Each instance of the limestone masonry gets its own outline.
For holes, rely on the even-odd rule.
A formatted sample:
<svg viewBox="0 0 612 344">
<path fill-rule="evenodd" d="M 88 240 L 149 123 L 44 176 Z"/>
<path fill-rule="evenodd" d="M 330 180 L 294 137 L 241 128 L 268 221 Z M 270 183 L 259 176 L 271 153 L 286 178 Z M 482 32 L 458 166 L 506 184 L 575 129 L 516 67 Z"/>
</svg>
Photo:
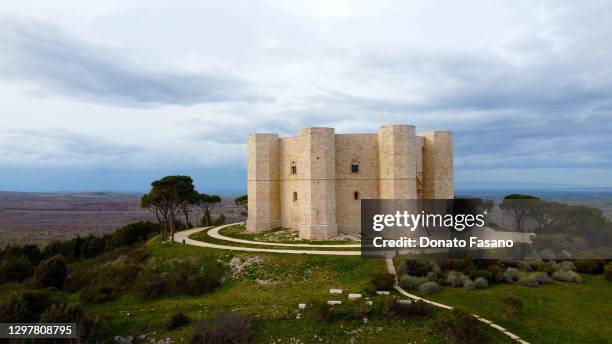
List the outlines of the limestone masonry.
<svg viewBox="0 0 612 344">
<path fill-rule="evenodd" d="M 377 134 L 335 134 L 334 128 L 303 128 L 296 137 L 281 138 L 276 134 L 250 134 L 248 141 L 248 211 L 247 232 L 258 232 L 278 227 L 298 229 L 302 239 L 326 239 L 335 237 L 340 232 L 357 234 L 360 230 L 360 199 L 450 199 L 454 197 L 453 180 L 453 158 L 452 135 L 449 131 L 427 131 L 416 135 L 415 127 L 410 125 L 390 125 L 380 127 Z"/>
</svg>

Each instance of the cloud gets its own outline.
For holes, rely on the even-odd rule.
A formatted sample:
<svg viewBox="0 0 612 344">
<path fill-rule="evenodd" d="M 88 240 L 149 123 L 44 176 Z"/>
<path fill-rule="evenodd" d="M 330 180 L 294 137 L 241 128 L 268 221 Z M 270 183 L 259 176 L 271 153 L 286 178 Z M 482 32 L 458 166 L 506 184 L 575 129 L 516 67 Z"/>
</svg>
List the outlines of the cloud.
<svg viewBox="0 0 612 344">
<path fill-rule="evenodd" d="M 99 3 L 89 2 L 69 19 L 61 2 L 41 7 L 39 2 L 8 0 L 16 4 L 30 4 L 22 10 L 46 21 L 3 18 L 0 22 L 0 97 L 4 96 L 0 124 L 7 126 L 0 152 L 21 151 L 20 141 L 48 140 L 47 129 L 60 127 L 87 138 L 40 142 L 33 152 L 13 156 L 14 162 L 72 166 L 127 166 L 205 168 L 212 166 L 244 168 L 246 136 L 252 132 L 272 132 L 294 136 L 302 126 L 331 126 L 338 132 L 375 132 L 381 124 L 412 123 L 420 130 L 453 130 L 457 176 L 468 170 L 480 179 L 489 173 L 499 180 L 505 172 L 528 179 L 530 171 L 542 181 L 548 170 L 612 171 L 612 46 L 608 41 L 612 34 L 612 5 L 605 2 L 579 3 L 568 1 L 523 1 L 510 4 L 476 1 L 458 6 L 451 2 L 413 2 L 317 1 L 185 2 L 178 6 L 166 3 L 108 1 L 110 9 L 97 10 Z M 62 94 L 66 97 L 13 97 L 1 87 Z M 572 172 L 561 174 L 570 185 Z M 96 42 L 82 40 L 75 37 L 95 37 Z M 576 181 L 590 181 L 576 172 Z M 22 130 L 34 127 L 26 136 Z M 88 122 L 78 119 L 89 114 Z"/>
<path fill-rule="evenodd" d="M 114 142 L 98 137 L 90 136 L 57 129 L 43 132 L 27 130 L 13 131 L 7 131 L 0 133 L 0 164 L 5 167 L 14 166 L 45 167 L 86 167 L 124 164 L 131 157 L 144 151 L 142 147 L 134 145 Z"/>
<path fill-rule="evenodd" d="M 0 42 L 3 46 L 3 52 L 0 56 L 0 77 L 21 82 L 37 91 L 65 94 L 74 98 L 121 106 L 143 107 L 171 104 L 188 105 L 203 103 L 234 101 L 250 102 L 261 100 L 260 96 L 256 95 L 248 82 L 236 77 L 219 73 L 203 73 L 186 71 L 174 66 L 164 66 L 146 62 L 141 58 L 130 58 L 117 52 L 120 48 L 83 41 L 69 35 L 54 25 L 36 20 L 21 18 L 15 19 L 3 16 L 0 20 Z"/>
</svg>

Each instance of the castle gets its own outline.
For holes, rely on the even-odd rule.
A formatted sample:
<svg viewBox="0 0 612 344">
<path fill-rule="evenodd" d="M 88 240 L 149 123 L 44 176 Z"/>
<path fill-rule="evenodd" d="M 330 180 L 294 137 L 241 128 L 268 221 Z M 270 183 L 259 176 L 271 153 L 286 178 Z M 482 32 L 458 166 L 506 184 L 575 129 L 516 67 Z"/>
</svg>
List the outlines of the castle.
<svg viewBox="0 0 612 344">
<path fill-rule="evenodd" d="M 250 134 L 248 140 L 248 209 L 247 232 L 258 232 L 278 227 L 298 229 L 300 238 L 317 240 L 332 238 L 341 233 L 358 233 L 360 229 L 360 199 L 450 199 L 454 197 L 453 180 L 453 157 L 452 134 L 447 131 L 427 131 L 416 135 L 415 127 L 410 125 L 388 125 L 379 128 L 378 133 L 366 134 L 336 134 L 334 128 L 303 128 L 296 137 L 279 138 L 278 134 Z"/>
</svg>

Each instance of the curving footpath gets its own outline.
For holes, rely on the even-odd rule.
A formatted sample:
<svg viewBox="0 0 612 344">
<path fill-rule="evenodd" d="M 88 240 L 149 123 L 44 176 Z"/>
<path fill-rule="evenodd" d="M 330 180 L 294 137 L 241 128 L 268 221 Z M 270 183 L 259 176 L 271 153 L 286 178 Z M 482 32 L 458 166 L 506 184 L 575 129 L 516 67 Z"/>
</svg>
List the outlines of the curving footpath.
<svg viewBox="0 0 612 344">
<path fill-rule="evenodd" d="M 287 243 L 283 243 L 265 242 L 249 240 L 234 238 L 225 236 L 219 233 L 221 229 L 236 225 L 243 225 L 245 222 L 240 222 L 227 225 L 220 226 L 212 229 L 208 232 L 208 235 L 214 238 L 226 241 L 248 244 L 261 245 L 277 246 L 296 247 L 308 247 L 331 248 L 359 248 L 362 246 L 359 244 L 309 244 L 299 243 L 293 244 Z"/>
<path fill-rule="evenodd" d="M 292 250 L 257 248 L 234 246 L 216 244 L 190 239 L 189 236 L 211 227 L 201 227 L 175 233 L 175 240 L 189 245 L 219 249 L 228 250 L 253 252 L 276 253 L 304 254 L 325 255 L 340 255 L 349 256 L 360 255 L 361 251 L 343 251 L 321 250 Z M 304 244 L 280 244 L 237 239 L 224 236 L 219 233 L 221 229 L 242 223 L 234 223 L 212 228 L 208 233 L 213 238 L 226 241 L 248 244 L 259 245 L 302 247 L 319 247 L 323 248 L 328 247 L 360 247 L 360 245 L 326 245 Z M 394 289 L 401 294 L 412 299 L 422 301 L 437 307 L 450 310 L 454 307 L 420 297 L 416 295 L 409 293 L 400 287 L 396 278 Z M 524 344 L 530 344 L 518 336 L 499 325 L 477 315 L 473 314 L 475 318 L 497 330 L 519 343 Z M 388 272 L 396 276 L 396 271 L 392 258 L 386 258 L 386 264 Z"/>
<path fill-rule="evenodd" d="M 196 228 L 175 233 L 175 241 L 184 242 L 189 245 L 228 250 L 253 252 L 276 253 L 305 254 L 324 255 L 337 255 L 354 256 L 361 255 L 361 251 L 344 251 L 322 250 L 292 250 L 244 247 L 215 244 L 197 240 L 190 239 L 189 236 L 210 227 L 205 227 L 203 228 Z M 215 237 L 211 235 L 211 237 L 223 240 L 227 240 L 225 236 L 220 235 L 218 231 L 226 227 L 236 225 L 235 222 L 231 224 L 225 225 L 213 228 L 208 232 L 216 231 L 214 232 L 218 235 Z M 326 246 L 317 246 L 306 244 L 302 244 L 297 247 L 328 247 Z M 246 241 L 250 244 L 263 244 L 255 241 Z M 277 247 L 281 245 L 273 245 Z"/>
</svg>

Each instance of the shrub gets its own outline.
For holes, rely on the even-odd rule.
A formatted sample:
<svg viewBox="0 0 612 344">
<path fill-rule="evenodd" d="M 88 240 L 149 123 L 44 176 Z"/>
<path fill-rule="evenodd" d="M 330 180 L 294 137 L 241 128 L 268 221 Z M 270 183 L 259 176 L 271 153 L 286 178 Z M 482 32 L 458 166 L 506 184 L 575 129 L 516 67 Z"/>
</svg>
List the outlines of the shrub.
<svg viewBox="0 0 612 344">
<path fill-rule="evenodd" d="M 112 264 L 108 264 L 99 269 L 93 281 L 82 290 L 79 296 L 80 296 L 81 301 L 93 303 L 102 303 L 115 297 L 132 285 L 132 283 L 137 277 L 140 270 L 140 267 L 136 265 L 123 263 L 114 263 Z"/>
<path fill-rule="evenodd" d="M 449 312 L 445 312 L 443 316 L 434 322 L 434 328 L 444 337 L 450 342 L 457 343 L 483 343 L 487 342 L 487 339 L 481 331 L 479 321 L 474 317 L 465 311 L 458 309 L 454 309 Z"/>
<path fill-rule="evenodd" d="M 555 280 L 563 282 L 580 283 L 582 282 L 582 278 L 579 274 L 574 271 L 570 270 L 558 270 L 553 273 L 552 278 Z"/>
<path fill-rule="evenodd" d="M 460 272 L 454 271 L 450 271 L 447 276 L 446 280 L 446 284 L 447 284 L 453 287 L 461 287 L 464 285 L 464 281 L 469 280 L 469 276 L 467 276 Z"/>
<path fill-rule="evenodd" d="M 0 322 L 33 323 L 39 321 L 40 316 L 53 302 L 51 295 L 47 290 L 24 290 L 26 291 L 14 292 L 9 295 L 8 299 L 3 302 L 0 306 Z"/>
<path fill-rule="evenodd" d="M 432 313 L 431 307 L 426 303 L 421 300 L 418 300 L 407 304 L 396 302 L 395 305 L 395 314 L 398 316 L 404 317 L 417 316 L 430 317 Z"/>
<path fill-rule="evenodd" d="M 432 271 L 432 265 L 424 260 L 416 260 L 412 259 L 404 262 L 404 264 L 400 267 L 400 271 L 405 274 L 412 275 L 417 277 L 421 277 L 426 276 L 428 272 Z"/>
<path fill-rule="evenodd" d="M 390 316 L 408 317 L 413 316 L 424 316 L 428 317 L 432 315 L 431 307 L 426 303 L 421 300 L 415 302 L 407 303 L 401 303 L 396 299 L 392 297 L 388 297 L 383 300 L 381 311 L 383 315 Z"/>
<path fill-rule="evenodd" d="M 171 331 L 184 326 L 190 323 L 190 319 L 185 313 L 181 312 L 174 312 L 168 320 L 166 326 L 167 329 Z"/>
<path fill-rule="evenodd" d="M 331 305 L 324 301 L 316 300 L 312 300 L 314 301 L 309 302 L 307 307 L 305 311 L 305 316 L 312 320 L 319 321 L 323 322 L 329 320 L 331 317 Z"/>
<path fill-rule="evenodd" d="M 203 271 L 200 271 L 193 275 L 188 277 L 186 287 L 186 292 L 191 295 L 197 296 L 214 290 L 220 285 L 220 281 L 213 278 Z"/>
<path fill-rule="evenodd" d="M 611 262 L 607 264 L 604 271 L 604 277 L 607 281 L 612 282 L 612 262 Z"/>
<path fill-rule="evenodd" d="M 429 281 L 431 282 L 426 282 L 422 284 L 419 288 L 420 291 L 426 294 L 429 294 L 436 293 L 439 291 L 439 287 L 437 283 L 435 282 L 433 282 Z"/>
<path fill-rule="evenodd" d="M 474 290 L 476 289 L 476 285 L 475 282 L 469 279 L 468 279 L 464 281 L 463 286 L 466 290 Z"/>
<path fill-rule="evenodd" d="M 50 307 L 41 315 L 40 322 L 45 323 L 76 323 L 76 330 L 78 342 L 86 343 L 93 338 L 96 327 L 95 321 L 86 314 L 79 304 L 72 304 L 58 303 L 60 304 L 55 304 Z"/>
<path fill-rule="evenodd" d="M 441 272 L 437 271 L 430 271 L 429 273 L 428 271 L 426 278 L 428 281 L 437 282 L 440 280 L 441 276 Z"/>
<path fill-rule="evenodd" d="M 538 273 L 534 273 L 533 275 L 539 284 L 545 284 L 550 283 L 552 282 L 552 278 L 545 272 L 536 272 Z"/>
<path fill-rule="evenodd" d="M 248 318 L 240 313 L 232 312 L 224 312 L 215 317 L 211 317 L 201 320 L 195 326 L 191 338 L 191 343 L 200 343 L 204 344 L 215 343 L 221 343 L 244 344 L 252 342 L 252 327 Z"/>
<path fill-rule="evenodd" d="M 541 262 L 537 267 L 537 271 L 544 272 L 548 274 L 552 274 L 555 270 L 555 264 L 548 263 L 544 262 Z"/>
<path fill-rule="evenodd" d="M 186 294 L 197 295 L 212 291 L 219 286 L 225 273 L 225 268 L 221 263 L 215 262 L 210 263 L 205 269 L 201 270 L 193 264 L 183 262 L 178 264 L 169 272 L 165 275 L 165 279 L 168 293 L 172 295 Z"/>
<path fill-rule="evenodd" d="M 576 267 L 574 263 L 570 261 L 564 261 L 557 264 L 555 264 L 555 271 L 576 271 Z"/>
<path fill-rule="evenodd" d="M 141 272 L 136 280 L 134 284 L 134 291 L 136 295 L 141 301 L 154 299 L 158 297 L 164 293 L 165 289 L 165 283 L 163 278 L 161 274 L 157 273 L 151 269 L 146 269 Z"/>
<path fill-rule="evenodd" d="M 399 283 L 402 288 L 409 289 L 417 290 L 421 285 L 428 281 L 428 279 L 424 277 L 417 277 L 409 275 L 405 275 L 400 279 L 400 283 Z"/>
<path fill-rule="evenodd" d="M 358 300 L 353 301 L 353 314 L 355 318 L 362 318 L 366 316 L 371 312 L 372 306 L 367 303 L 366 301 L 360 299 L 356 299 Z"/>
<path fill-rule="evenodd" d="M 504 308 L 503 313 L 510 317 L 512 317 L 522 310 L 523 306 L 523 305 L 522 301 L 516 298 L 512 297 L 508 297 L 501 300 L 504 305 Z"/>
<path fill-rule="evenodd" d="M 486 276 L 488 282 L 493 283 L 499 283 L 504 281 L 505 279 L 504 273 L 502 269 L 498 266 L 494 265 L 490 265 L 492 266 L 487 267 L 488 276 Z"/>
<path fill-rule="evenodd" d="M 598 259 L 580 259 L 575 261 L 576 271 L 581 273 L 594 274 L 601 274 L 604 270 L 605 261 Z"/>
<path fill-rule="evenodd" d="M 521 270 L 524 271 L 532 271 L 536 269 L 538 265 L 538 261 L 536 261 L 532 259 L 527 259 L 523 260 L 520 260 L 516 262 L 517 267 Z"/>
<path fill-rule="evenodd" d="M 65 263 L 63 258 L 58 255 L 54 256 L 41 262 L 37 268 L 35 274 L 35 282 L 36 286 L 43 288 L 48 287 L 54 287 L 58 289 L 62 289 L 67 276 L 67 271 Z"/>
<path fill-rule="evenodd" d="M 527 287 L 537 287 L 540 285 L 539 284 L 535 276 L 530 274 L 531 275 L 525 275 L 520 277 L 519 281 L 519 285 L 520 284 Z"/>
<path fill-rule="evenodd" d="M 32 275 L 34 271 L 34 266 L 32 262 L 25 256 L 21 255 L 22 256 L 10 257 L 5 257 L 0 265 L 0 284 L 8 282 L 21 282 Z"/>
<path fill-rule="evenodd" d="M 395 275 L 388 273 L 380 273 L 372 276 L 371 280 L 371 284 L 377 289 L 375 290 L 388 290 L 392 289 L 395 283 Z"/>
<path fill-rule="evenodd" d="M 391 316 L 395 315 L 395 313 L 397 301 L 394 297 L 390 296 L 387 296 L 382 300 L 381 305 L 381 312 L 382 314 L 387 316 Z"/>
<path fill-rule="evenodd" d="M 504 271 L 504 276 L 505 280 L 509 283 L 514 283 L 518 281 L 520 277 L 520 274 L 518 269 L 514 268 L 507 268 L 505 272 Z"/>
<path fill-rule="evenodd" d="M 487 279 L 482 277 L 477 277 L 474 282 L 477 289 L 483 289 L 488 288 L 488 283 Z"/>
</svg>

